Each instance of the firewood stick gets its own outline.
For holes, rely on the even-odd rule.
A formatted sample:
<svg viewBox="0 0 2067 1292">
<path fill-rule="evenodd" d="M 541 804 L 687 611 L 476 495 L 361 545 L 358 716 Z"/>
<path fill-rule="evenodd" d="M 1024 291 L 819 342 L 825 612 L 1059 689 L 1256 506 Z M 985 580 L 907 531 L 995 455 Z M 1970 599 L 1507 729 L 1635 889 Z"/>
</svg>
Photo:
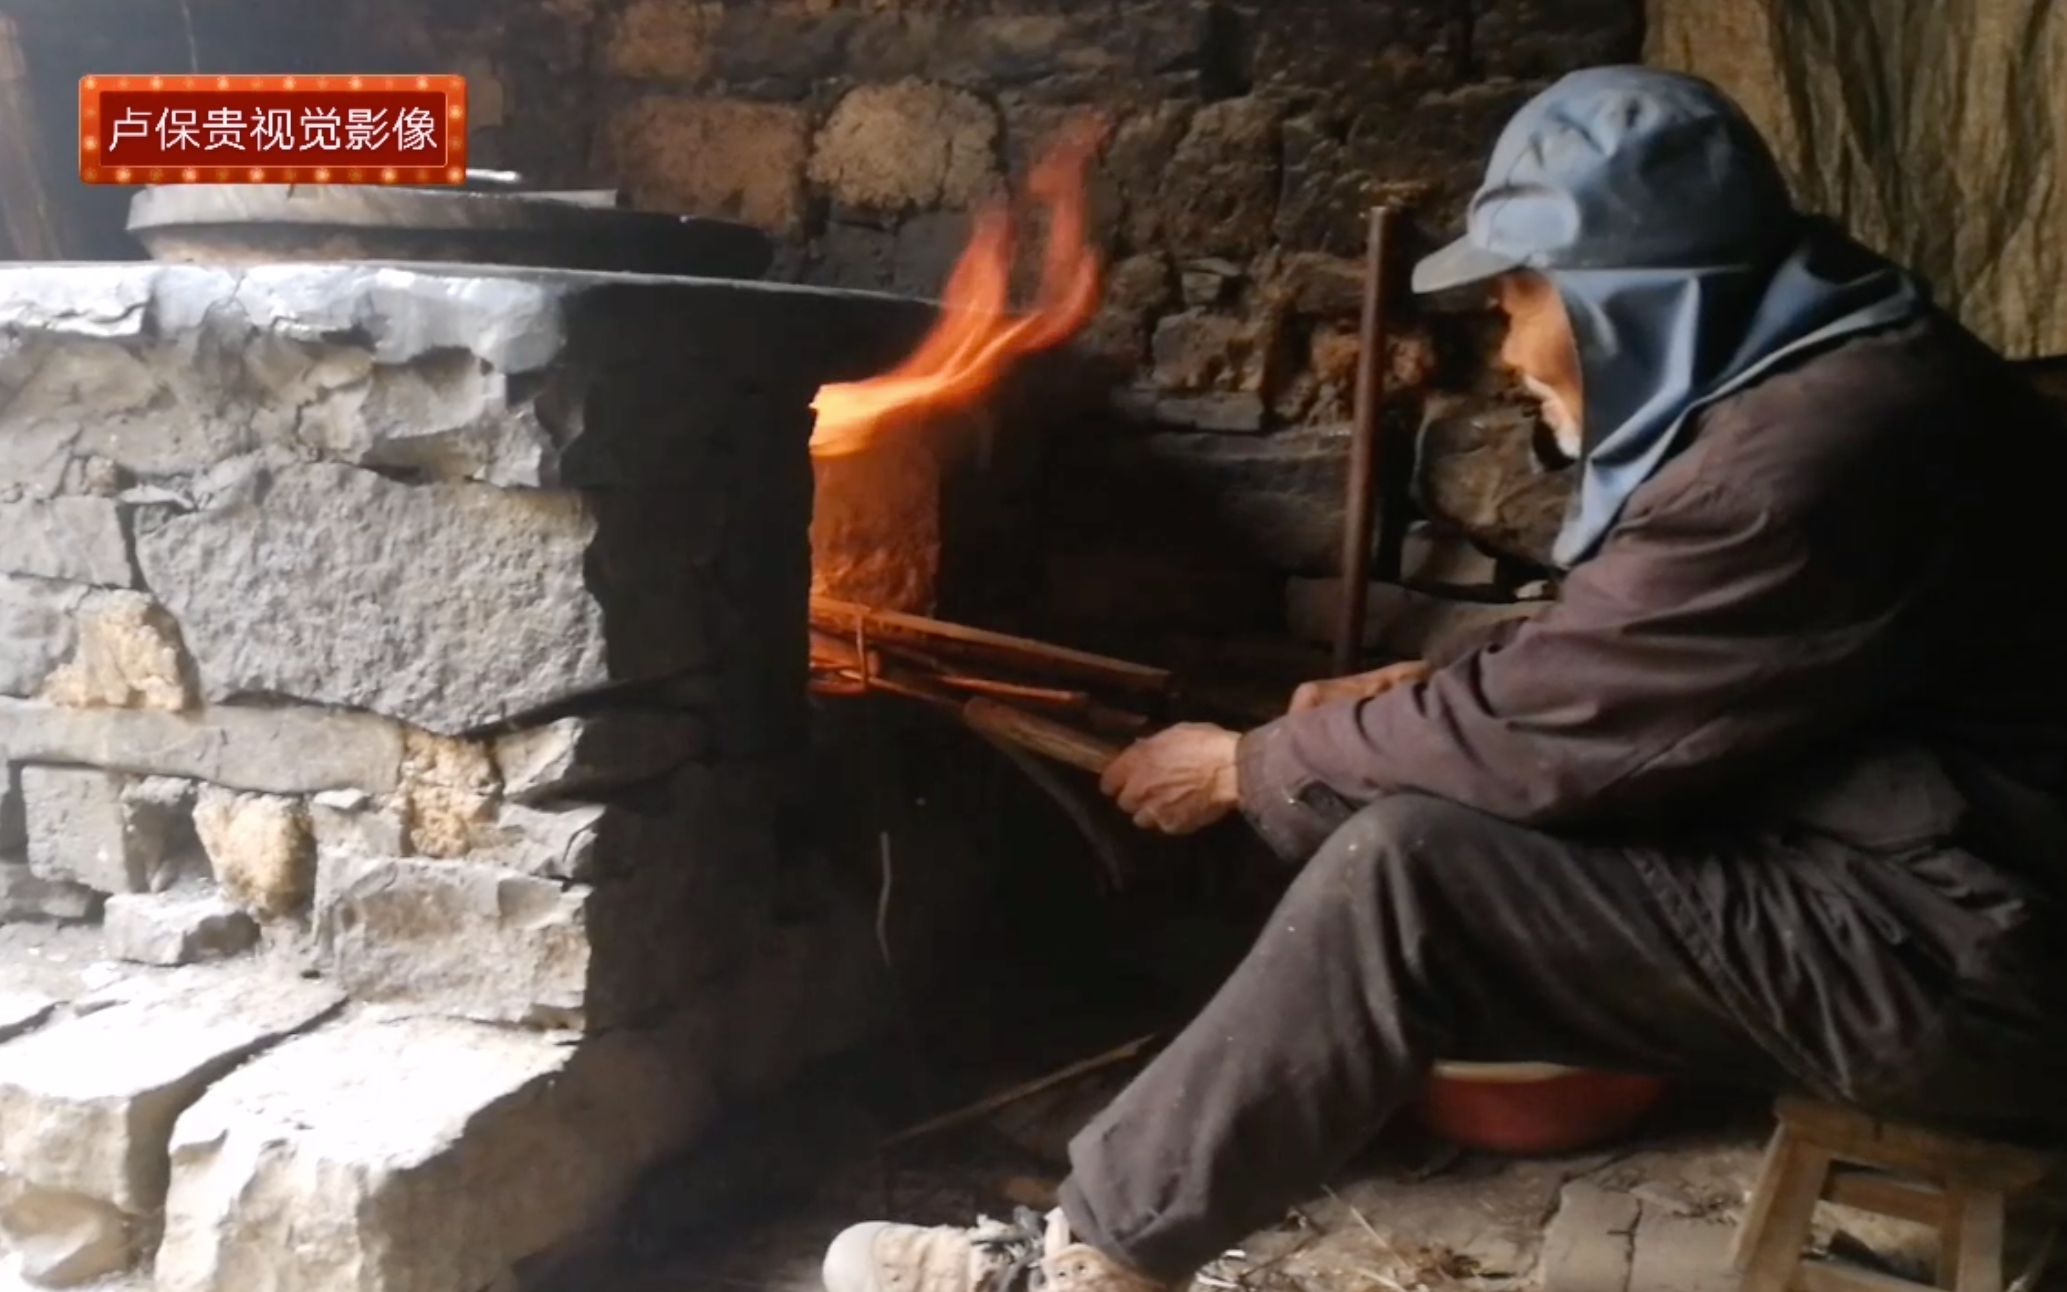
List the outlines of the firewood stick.
<svg viewBox="0 0 2067 1292">
<path fill-rule="evenodd" d="M 1056 687 L 1008 678 L 959 673 L 923 652 L 870 641 L 867 673 L 901 673 L 913 680 L 922 677 L 929 683 L 946 689 L 1085 714 L 1097 708 L 1089 691 Z M 861 657 L 855 643 L 814 628 L 811 632 L 811 657 L 816 666 L 862 672 Z M 1116 713 L 1120 722 L 1146 723 L 1146 718 L 1109 710 L 1106 717 Z"/>
<path fill-rule="evenodd" d="M 869 638 L 867 644 L 872 658 L 885 657 L 898 660 L 931 673 L 944 673 L 952 671 L 946 663 L 933 655 L 906 645 Z M 853 633 L 836 634 L 815 626 L 809 630 L 814 653 L 828 658 L 843 659 L 857 658 L 857 644 Z"/>
<path fill-rule="evenodd" d="M 918 616 L 879 610 L 822 597 L 811 598 L 810 622 L 822 631 L 851 640 L 858 629 L 865 639 L 921 647 L 941 656 L 983 661 L 1044 676 L 1063 678 L 1141 694 L 1163 694 L 1170 688 L 1169 671 L 1027 639 Z"/>
<path fill-rule="evenodd" d="M 1069 690 L 953 673 L 940 673 L 930 680 L 943 687 L 1007 701 L 1082 712 L 1090 709 L 1091 701 L 1089 693 L 1081 690 Z"/>
<path fill-rule="evenodd" d="M 979 697 L 966 702 L 960 711 L 963 721 L 976 730 L 992 737 L 1008 741 L 1066 765 L 1096 774 L 1103 772 L 1122 751 L 1120 747 L 1076 729 L 987 698 Z"/>
<path fill-rule="evenodd" d="M 865 668 L 857 643 L 814 628 L 810 633 L 813 666 L 834 670 L 844 670 L 860 675 L 887 674 L 945 689 L 1049 707 L 1089 713 L 1093 706 L 1089 691 L 1060 688 L 1006 678 L 979 676 L 954 671 L 924 653 L 870 641 Z"/>
<path fill-rule="evenodd" d="M 823 652 L 834 664 L 830 674 L 845 683 L 907 697 L 956 714 L 963 723 L 992 739 L 1006 741 L 1072 767 L 1101 774 L 1122 748 L 1090 733 L 1026 711 L 986 696 L 967 698 L 933 678 L 871 660 L 865 673 L 860 665 L 860 651 L 828 637 L 823 643 Z"/>
<path fill-rule="evenodd" d="M 952 671 L 948 663 L 932 654 L 902 643 L 870 640 L 870 649 L 882 652 L 885 656 L 899 660 L 932 673 L 944 673 Z"/>
<path fill-rule="evenodd" d="M 1150 720 L 1146 715 L 1118 709 L 1094 702 L 1088 707 L 1083 716 L 1094 733 L 1135 737 L 1150 725 Z"/>
<path fill-rule="evenodd" d="M 965 699 L 930 682 L 897 673 L 873 673 L 865 679 L 857 672 L 842 669 L 836 676 L 848 682 L 913 699 L 954 713 L 965 725 L 994 740 L 1000 740 L 1078 769 L 1101 774 L 1123 748 L 1080 730 L 982 696 Z"/>
<path fill-rule="evenodd" d="M 932 1118 L 894 1134 L 879 1142 L 878 1151 L 891 1148 L 932 1133 L 971 1121 L 1094 1072 L 1137 1057 L 1159 1038 L 1159 1033 L 1150 1033 L 1106 1052 L 1077 1062 L 1050 1074 L 1003 1090 L 969 1105 Z"/>
<path fill-rule="evenodd" d="M 842 667 L 833 674 L 844 681 L 861 687 L 863 691 L 876 690 L 925 703 L 958 714 L 964 701 L 961 696 L 941 689 L 920 678 L 892 671 L 872 670 L 865 675 L 856 668 Z"/>
</svg>

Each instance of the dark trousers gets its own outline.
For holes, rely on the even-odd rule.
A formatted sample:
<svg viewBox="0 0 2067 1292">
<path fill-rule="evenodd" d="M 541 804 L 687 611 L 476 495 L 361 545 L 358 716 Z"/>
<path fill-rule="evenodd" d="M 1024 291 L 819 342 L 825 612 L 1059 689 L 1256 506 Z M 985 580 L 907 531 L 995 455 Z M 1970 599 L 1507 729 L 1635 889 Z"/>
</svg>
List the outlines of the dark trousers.
<svg viewBox="0 0 2067 1292">
<path fill-rule="evenodd" d="M 1634 1072 L 1685 1073 L 1808 1092 L 1885 1112 L 2008 1132 L 2007 1120 L 2044 1116 L 2067 1088 L 2062 1003 L 2049 907 L 2013 880 L 1949 845 L 1889 856 L 1815 840 L 1681 840 L 1665 847 L 1605 839 L 1578 841 L 1525 829 L 1440 800 L 1404 795 L 1368 806 L 1335 831 L 1299 875 L 1246 959 L 1193 1023 L 1074 1140 L 1061 1204 L 1078 1237 L 1153 1276 L 1180 1278 L 1317 1189 L 1405 1102 L 1436 1060 L 1547 1061 Z"/>
</svg>

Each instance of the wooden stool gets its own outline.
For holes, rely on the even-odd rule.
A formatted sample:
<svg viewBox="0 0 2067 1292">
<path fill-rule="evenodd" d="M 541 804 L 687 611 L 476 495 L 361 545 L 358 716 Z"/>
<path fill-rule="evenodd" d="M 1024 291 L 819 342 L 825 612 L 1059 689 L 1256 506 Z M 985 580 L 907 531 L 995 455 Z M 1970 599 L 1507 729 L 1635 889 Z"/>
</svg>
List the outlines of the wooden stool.
<svg viewBox="0 0 2067 1292">
<path fill-rule="evenodd" d="M 1806 1251 L 1815 1205 L 1825 1200 L 1931 1226 L 1940 1234 L 1937 1288 L 1966 1292 L 2002 1292 L 2005 1198 L 2036 1184 L 2053 1170 L 2057 1159 L 2044 1153 L 1881 1121 L 1861 1112 L 1802 1098 L 1784 1097 L 1776 1103 L 1777 1125 L 1732 1251 L 1744 1292 L 1895 1292 L 1927 1286 L 1807 1257 Z"/>
</svg>

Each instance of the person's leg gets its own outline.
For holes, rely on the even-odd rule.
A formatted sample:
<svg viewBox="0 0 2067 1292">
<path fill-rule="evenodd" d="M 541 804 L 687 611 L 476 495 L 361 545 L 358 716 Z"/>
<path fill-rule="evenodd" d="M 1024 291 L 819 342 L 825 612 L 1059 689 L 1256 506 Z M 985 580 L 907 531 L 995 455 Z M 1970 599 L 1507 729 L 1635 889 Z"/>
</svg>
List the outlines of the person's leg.
<svg viewBox="0 0 2067 1292">
<path fill-rule="evenodd" d="M 1179 1279 L 1319 1186 L 1410 1096 L 1436 1059 L 1537 1059 L 1662 1072 L 1689 1069 L 1779 1086 L 1798 1064 L 1782 1063 L 1709 968 L 1643 872 L 1668 863 L 1778 884 L 1778 895 L 1758 890 L 1759 915 L 1796 955 L 1811 959 L 1876 954 L 1862 930 L 1791 889 L 1783 857 L 1679 857 L 1559 839 L 1424 796 L 1400 796 L 1367 807 L 1339 829 L 1304 868 L 1246 959 L 1197 1019 L 1075 1140 L 1061 1202 L 1073 1233 L 1094 1247 L 1158 1278 Z"/>
<path fill-rule="evenodd" d="M 2067 1081 L 2067 984 L 2049 928 L 1993 869 L 1953 851 L 1884 858 L 1813 840 L 1582 842 L 1530 830 L 1434 799 L 1399 795 L 1350 816 L 1307 863 L 1247 958 L 1202 1013 L 1071 1145 L 1073 1168 L 1047 1248 L 1029 1222 L 987 1233 L 864 1223 L 842 1234 L 828 1254 L 825 1285 L 834 1292 L 874 1292 L 943 1275 L 959 1290 L 985 1251 L 1043 1252 L 1059 1292 L 1128 1292 L 1181 1278 L 1321 1184 L 1393 1114 L 1436 1060 L 1534 1060 L 1702 1076 L 1799 1089 L 1887 1111 L 1958 1114 L 2048 1106 Z"/>
</svg>

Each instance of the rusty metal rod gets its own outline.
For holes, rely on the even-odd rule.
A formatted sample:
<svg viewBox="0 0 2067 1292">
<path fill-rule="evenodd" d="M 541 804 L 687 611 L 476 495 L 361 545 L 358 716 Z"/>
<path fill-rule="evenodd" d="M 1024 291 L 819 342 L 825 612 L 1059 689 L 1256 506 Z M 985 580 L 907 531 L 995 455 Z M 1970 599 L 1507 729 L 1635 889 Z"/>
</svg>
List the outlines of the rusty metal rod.
<svg viewBox="0 0 2067 1292">
<path fill-rule="evenodd" d="M 1385 279 L 1390 209 L 1379 205 L 1370 214 L 1351 440 L 1347 472 L 1341 573 L 1342 583 L 1334 657 L 1335 673 L 1345 676 L 1356 671 L 1361 652 L 1374 531 L 1377 453 L 1385 395 L 1386 335 L 1384 312 Z"/>
</svg>

